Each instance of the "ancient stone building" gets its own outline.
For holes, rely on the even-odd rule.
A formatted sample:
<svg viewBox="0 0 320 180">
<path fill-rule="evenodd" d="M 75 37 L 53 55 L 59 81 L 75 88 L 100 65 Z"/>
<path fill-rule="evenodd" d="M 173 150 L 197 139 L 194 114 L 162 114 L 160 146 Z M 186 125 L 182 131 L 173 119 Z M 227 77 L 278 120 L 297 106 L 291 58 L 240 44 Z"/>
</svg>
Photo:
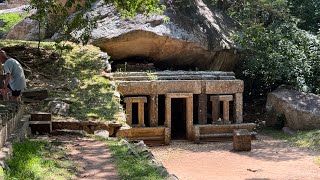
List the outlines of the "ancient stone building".
<svg viewBox="0 0 320 180">
<path fill-rule="evenodd" d="M 243 100 L 242 96 L 243 90 L 243 81 L 235 79 L 234 73 L 230 72 L 190 71 L 163 71 L 154 73 L 140 72 L 119 72 L 113 74 L 114 79 L 117 83 L 118 89 L 122 95 L 126 114 L 126 121 L 132 128 L 128 130 L 123 130 L 118 133 L 118 136 L 122 136 L 136 140 L 142 139 L 150 143 L 162 143 L 166 144 L 170 143 L 171 139 L 181 139 L 198 142 L 205 140 L 215 140 L 228 139 L 232 137 L 233 129 L 247 129 L 252 132 L 255 124 L 244 124 L 242 115 L 243 105 Z"/>
</svg>

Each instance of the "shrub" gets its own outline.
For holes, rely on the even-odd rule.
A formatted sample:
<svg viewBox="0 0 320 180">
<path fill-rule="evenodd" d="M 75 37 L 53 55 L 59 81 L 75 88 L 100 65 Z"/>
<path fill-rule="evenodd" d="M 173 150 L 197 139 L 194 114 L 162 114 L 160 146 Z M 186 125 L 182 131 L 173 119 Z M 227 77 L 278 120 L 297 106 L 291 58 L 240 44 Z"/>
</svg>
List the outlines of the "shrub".
<svg viewBox="0 0 320 180">
<path fill-rule="evenodd" d="M 0 14 L 0 19 L 7 24 L 5 26 L 0 28 L 0 31 L 2 31 L 6 33 L 15 25 L 27 16 L 27 13 L 20 15 L 22 14 L 16 13 L 7 13 L 3 14 Z"/>
<path fill-rule="evenodd" d="M 240 69 L 238 69 L 237 75 L 241 78 L 245 80 L 246 87 L 249 95 L 263 95 L 268 92 L 273 90 L 277 87 L 282 84 L 290 85 L 298 90 L 308 92 L 320 93 L 320 72 L 319 68 L 320 62 L 320 41 L 318 37 L 306 31 L 297 28 L 296 25 L 289 23 L 283 23 L 279 25 L 278 24 L 268 28 L 265 28 L 258 24 L 254 26 L 249 27 L 236 37 L 236 40 L 241 48 L 244 49 L 244 58 L 243 63 Z"/>
</svg>

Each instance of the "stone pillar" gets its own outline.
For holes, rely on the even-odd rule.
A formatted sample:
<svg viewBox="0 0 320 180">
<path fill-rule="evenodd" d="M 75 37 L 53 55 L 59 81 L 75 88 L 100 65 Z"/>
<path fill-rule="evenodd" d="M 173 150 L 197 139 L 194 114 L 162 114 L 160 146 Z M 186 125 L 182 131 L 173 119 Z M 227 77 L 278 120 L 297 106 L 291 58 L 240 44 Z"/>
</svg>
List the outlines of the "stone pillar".
<svg viewBox="0 0 320 180">
<path fill-rule="evenodd" d="M 224 124 L 231 124 L 229 116 L 229 101 L 223 101 L 223 118 Z"/>
<path fill-rule="evenodd" d="M 220 95 L 216 96 L 211 96 L 210 99 L 212 102 L 212 121 L 213 123 L 217 122 L 217 118 L 218 120 L 220 116 L 220 101 L 223 101 L 223 123 L 226 124 L 230 124 L 229 111 L 229 102 L 233 100 L 233 96 L 231 95 Z"/>
<path fill-rule="evenodd" d="M 144 121 L 144 103 L 148 102 L 146 97 L 126 97 L 125 96 L 124 101 L 126 104 L 127 123 L 127 124 L 131 126 L 132 126 L 132 103 L 138 103 L 138 125 L 139 127 L 143 127 L 145 126 Z"/>
<path fill-rule="evenodd" d="M 167 128 L 166 128 L 164 130 L 164 143 L 165 145 L 169 145 L 171 140 L 171 129 Z"/>
<path fill-rule="evenodd" d="M 130 126 L 132 126 L 132 102 L 126 102 L 125 100 L 126 106 L 126 123 Z"/>
<path fill-rule="evenodd" d="M 234 116 L 237 124 L 238 123 L 242 123 L 243 121 L 243 94 L 241 93 L 236 93 L 234 96 Z"/>
<path fill-rule="evenodd" d="M 143 102 L 139 102 L 138 105 L 138 119 L 139 127 L 144 127 L 145 126 L 144 121 L 144 103 Z"/>
<path fill-rule="evenodd" d="M 198 107 L 198 114 L 199 124 L 207 124 L 207 95 L 205 94 L 199 94 Z"/>
<path fill-rule="evenodd" d="M 167 96 L 166 95 L 165 104 L 165 126 L 171 130 L 171 98 Z"/>
<path fill-rule="evenodd" d="M 192 140 L 193 128 L 193 96 L 191 93 L 191 97 L 186 98 L 186 118 L 187 138 L 188 140 Z"/>
<path fill-rule="evenodd" d="M 212 96 L 211 95 L 210 100 L 212 103 L 212 124 L 216 124 L 217 123 L 220 116 L 220 105 L 219 96 Z"/>
<path fill-rule="evenodd" d="M 158 125 L 158 95 L 150 95 L 149 108 L 149 115 L 150 123 L 150 127 L 157 127 Z"/>
</svg>

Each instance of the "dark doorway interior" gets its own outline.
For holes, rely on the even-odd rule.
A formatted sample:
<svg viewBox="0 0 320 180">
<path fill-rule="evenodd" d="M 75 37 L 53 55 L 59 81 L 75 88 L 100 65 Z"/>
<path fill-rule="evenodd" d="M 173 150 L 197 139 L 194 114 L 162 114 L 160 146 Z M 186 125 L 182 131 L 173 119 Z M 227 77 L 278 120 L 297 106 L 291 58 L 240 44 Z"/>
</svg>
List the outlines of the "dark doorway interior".
<svg viewBox="0 0 320 180">
<path fill-rule="evenodd" d="M 139 124 L 138 119 L 138 103 L 132 103 L 132 124 Z"/>
<path fill-rule="evenodd" d="M 165 95 L 159 95 L 158 98 L 158 126 L 164 126 L 165 120 Z"/>
<path fill-rule="evenodd" d="M 171 133 L 172 139 L 181 140 L 187 139 L 186 138 L 186 99 L 182 98 L 174 98 L 172 99 L 171 100 Z"/>
</svg>

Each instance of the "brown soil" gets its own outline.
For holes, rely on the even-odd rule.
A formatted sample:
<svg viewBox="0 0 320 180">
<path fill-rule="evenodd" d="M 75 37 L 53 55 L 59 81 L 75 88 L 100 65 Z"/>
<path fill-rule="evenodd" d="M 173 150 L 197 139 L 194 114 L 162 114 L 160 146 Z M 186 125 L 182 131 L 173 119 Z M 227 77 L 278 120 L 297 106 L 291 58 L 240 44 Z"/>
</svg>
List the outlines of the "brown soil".
<svg viewBox="0 0 320 180">
<path fill-rule="evenodd" d="M 248 152 L 236 152 L 232 151 L 232 142 L 214 142 L 203 144 L 193 144 L 188 142 L 174 141 L 170 146 L 156 147 L 151 148 L 152 152 L 158 160 L 160 160 L 170 173 L 176 174 L 178 178 L 182 180 L 190 179 L 195 180 L 200 179 L 229 180 L 254 180 L 252 179 L 267 180 L 271 179 L 280 180 L 313 180 L 320 179 L 320 167 L 314 163 L 314 158 L 320 155 L 320 152 L 295 148 L 289 146 L 281 140 L 276 140 L 266 136 L 258 136 L 258 140 L 252 142 L 252 151 Z"/>
<path fill-rule="evenodd" d="M 75 163 L 77 167 L 77 174 L 76 179 L 79 180 L 116 180 L 120 179 L 119 177 L 112 158 L 110 150 L 107 147 L 105 142 L 101 142 L 87 137 L 82 137 L 74 135 L 60 135 L 62 136 L 56 135 L 58 136 L 51 136 L 50 139 L 55 141 L 62 142 L 64 147 L 68 150 L 68 154 L 67 159 Z"/>
</svg>

